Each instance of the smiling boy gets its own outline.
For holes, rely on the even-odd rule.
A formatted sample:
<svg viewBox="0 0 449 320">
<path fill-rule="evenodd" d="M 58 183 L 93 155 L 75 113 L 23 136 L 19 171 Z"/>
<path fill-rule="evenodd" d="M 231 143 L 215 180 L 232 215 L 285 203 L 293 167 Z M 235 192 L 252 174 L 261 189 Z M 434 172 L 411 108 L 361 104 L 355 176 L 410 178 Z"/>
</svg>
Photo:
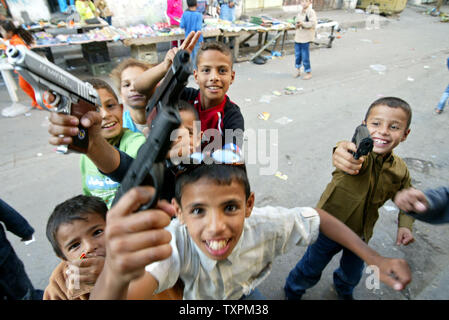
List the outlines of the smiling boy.
<svg viewBox="0 0 449 320">
<path fill-rule="evenodd" d="M 393 153 L 393 149 L 407 138 L 410 132 L 410 127 L 412 112 L 408 103 L 401 99 L 393 97 L 386 97 L 377 100 L 370 105 L 363 122 L 367 126 L 374 143 L 373 151 L 366 156 L 356 160 L 349 151 L 357 151 L 355 144 L 348 141 L 339 142 L 333 156 L 333 162 L 337 169 L 332 173 L 333 177 L 331 182 L 327 186 L 320 199 L 317 207 L 327 211 L 344 223 L 363 240 L 368 243 L 373 233 L 374 226 L 379 216 L 378 210 L 387 200 L 392 199 L 399 190 L 411 187 L 411 178 L 407 167 L 404 161 Z M 305 255 L 290 273 L 285 286 L 286 295 L 290 299 L 300 299 L 307 289 L 313 286 L 319 281 L 322 271 L 335 254 L 343 250 L 340 266 L 334 273 L 334 285 L 339 298 L 343 300 L 353 300 L 353 290 L 361 279 L 364 263 L 360 258 L 322 234 L 320 234 L 317 241 L 309 247 Z M 398 228 L 396 244 L 407 244 L 413 241 L 412 229 L 413 219 L 400 211 L 398 218 Z"/>
<path fill-rule="evenodd" d="M 131 130 L 123 128 L 122 123 L 123 106 L 119 102 L 113 90 L 107 83 L 100 79 L 90 79 L 89 81 L 98 92 L 102 105 L 99 111 L 101 118 L 101 126 L 96 127 L 97 132 L 89 132 L 90 136 L 100 135 L 112 146 L 126 153 L 131 157 L 135 157 L 140 146 L 145 142 L 145 138 L 142 134 L 133 132 Z M 101 174 L 94 162 L 86 155 L 82 155 L 80 159 L 80 163 L 82 178 L 83 194 L 97 196 L 103 199 L 109 208 L 120 184 Z M 90 150 L 95 149 L 89 145 Z"/>
<path fill-rule="evenodd" d="M 91 294 L 90 299 L 150 299 L 154 293 L 172 287 L 179 278 L 184 282 L 184 299 L 240 299 L 261 298 L 257 286 L 269 275 L 274 258 L 299 245 L 306 245 L 316 240 L 319 229 L 363 258 L 367 263 L 378 266 L 380 270 L 380 279 L 400 291 L 410 280 L 410 271 L 405 260 L 384 258 L 371 249 L 343 224 L 322 210 L 310 208 L 294 208 L 290 209 L 274 207 L 254 208 L 254 195 L 251 191 L 244 165 L 205 164 L 193 166 L 176 178 L 176 199 L 171 207 L 161 202 L 156 209 L 133 213 L 140 203 L 145 203 L 154 195 L 151 187 L 134 188 L 124 195 L 109 212 L 106 233 L 106 246 L 107 256 L 105 266 Z M 389 276 L 390 272 L 397 276 L 397 281 Z M 170 220 L 170 216 L 176 213 L 177 219 Z"/>
<path fill-rule="evenodd" d="M 67 200 L 56 206 L 47 223 L 46 234 L 57 256 L 62 260 L 52 273 L 47 287 L 44 293 L 44 300 L 87 300 L 96 280 L 104 265 L 105 250 L 104 233 L 106 222 L 107 205 L 99 198 L 81 195 Z"/>
<path fill-rule="evenodd" d="M 210 42 L 203 42 L 201 47 L 199 48 L 193 73 L 194 79 L 200 89 L 187 87 L 181 93 L 180 98 L 194 105 L 199 115 L 201 123 L 201 131 L 203 131 L 203 145 L 210 143 L 217 137 L 221 136 L 222 140 L 217 147 L 220 147 L 228 143 L 232 143 L 242 146 L 243 142 L 244 120 L 239 107 L 235 103 L 231 101 L 227 95 L 230 85 L 235 81 L 235 72 L 233 69 L 233 62 L 232 53 L 227 46 L 219 42 L 214 41 Z M 164 76 L 170 67 L 177 49 L 175 48 L 168 52 L 164 61 L 155 67 L 148 70 L 137 79 L 136 78 L 135 87 L 139 92 L 146 92 L 151 91 Z M 235 137 L 229 137 L 225 136 L 226 130 L 232 130 Z M 197 32 L 192 43 L 195 43 L 201 32 Z M 231 138 L 233 140 L 225 140 Z"/>
</svg>

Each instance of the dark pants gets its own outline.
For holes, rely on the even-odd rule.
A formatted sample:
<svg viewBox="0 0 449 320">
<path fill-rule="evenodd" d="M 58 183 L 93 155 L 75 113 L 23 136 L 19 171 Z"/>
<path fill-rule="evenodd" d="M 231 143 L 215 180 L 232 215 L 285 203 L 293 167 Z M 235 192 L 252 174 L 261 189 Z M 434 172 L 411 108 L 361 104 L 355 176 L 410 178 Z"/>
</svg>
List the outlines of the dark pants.
<svg viewBox="0 0 449 320">
<path fill-rule="evenodd" d="M 0 264 L 0 300 L 42 300 L 43 294 L 43 290 L 35 290 L 29 278 L 26 273 L 23 263 L 18 257 L 13 249 L 11 249 L 10 253 L 1 266 Z"/>
<path fill-rule="evenodd" d="M 298 70 L 301 66 L 304 66 L 304 71 L 307 73 L 311 72 L 310 56 L 309 49 L 310 44 L 308 43 L 296 43 L 295 41 L 295 66 Z"/>
<path fill-rule="evenodd" d="M 344 295 L 348 295 L 352 294 L 354 288 L 359 282 L 362 276 L 364 261 L 350 251 L 325 236 L 324 234 L 320 233 L 316 242 L 309 246 L 303 257 L 298 263 L 290 272 L 284 288 L 286 295 L 288 299 L 299 299 L 305 292 L 309 288 L 313 286 L 320 280 L 322 272 L 334 255 L 343 250 L 343 254 L 340 261 L 340 267 L 334 271 L 333 277 L 335 288 L 338 294 Z"/>
</svg>

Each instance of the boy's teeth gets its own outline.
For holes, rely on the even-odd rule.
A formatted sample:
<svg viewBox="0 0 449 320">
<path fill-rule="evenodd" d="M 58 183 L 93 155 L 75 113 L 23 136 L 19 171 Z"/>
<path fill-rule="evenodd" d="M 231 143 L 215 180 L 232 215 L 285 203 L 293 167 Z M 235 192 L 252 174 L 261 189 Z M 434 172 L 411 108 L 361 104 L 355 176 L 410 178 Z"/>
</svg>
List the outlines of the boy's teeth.
<svg viewBox="0 0 449 320">
<path fill-rule="evenodd" d="M 376 143 L 387 144 L 387 141 L 375 139 L 374 140 Z"/>
<path fill-rule="evenodd" d="M 224 248 L 226 246 L 227 242 L 226 240 L 221 240 L 217 241 L 213 240 L 211 241 L 207 241 L 207 245 L 213 250 L 218 250 Z"/>
</svg>

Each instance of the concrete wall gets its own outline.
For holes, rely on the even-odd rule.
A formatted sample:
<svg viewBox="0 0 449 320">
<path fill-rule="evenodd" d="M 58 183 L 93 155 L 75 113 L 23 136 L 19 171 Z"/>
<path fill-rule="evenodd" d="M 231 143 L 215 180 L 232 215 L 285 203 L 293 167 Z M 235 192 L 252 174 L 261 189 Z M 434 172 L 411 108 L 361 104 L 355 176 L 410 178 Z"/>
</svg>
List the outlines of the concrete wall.
<svg viewBox="0 0 449 320">
<path fill-rule="evenodd" d="M 140 23 L 145 23 L 149 25 L 158 22 L 167 22 L 166 15 L 167 0 L 107 0 L 108 5 L 114 14 L 113 19 L 113 26 L 125 26 L 136 25 Z M 185 6 L 185 0 L 184 1 L 184 8 Z"/>
<path fill-rule="evenodd" d="M 41 19 L 48 20 L 50 19 L 50 11 L 46 0 L 7 0 L 7 4 L 11 14 L 14 19 L 22 23 L 24 22 L 21 16 L 21 11 L 26 11 L 32 21 L 37 21 Z"/>
</svg>

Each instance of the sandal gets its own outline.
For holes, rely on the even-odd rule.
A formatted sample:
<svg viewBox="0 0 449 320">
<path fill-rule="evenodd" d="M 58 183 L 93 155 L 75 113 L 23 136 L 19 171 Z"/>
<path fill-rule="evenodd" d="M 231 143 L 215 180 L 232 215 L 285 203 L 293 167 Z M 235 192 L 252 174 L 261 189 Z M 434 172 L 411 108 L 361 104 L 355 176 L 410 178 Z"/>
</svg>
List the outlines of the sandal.
<svg viewBox="0 0 449 320">
<path fill-rule="evenodd" d="M 434 112 L 437 114 L 441 114 L 443 111 L 444 110 L 438 109 L 436 108 Z"/>
</svg>

